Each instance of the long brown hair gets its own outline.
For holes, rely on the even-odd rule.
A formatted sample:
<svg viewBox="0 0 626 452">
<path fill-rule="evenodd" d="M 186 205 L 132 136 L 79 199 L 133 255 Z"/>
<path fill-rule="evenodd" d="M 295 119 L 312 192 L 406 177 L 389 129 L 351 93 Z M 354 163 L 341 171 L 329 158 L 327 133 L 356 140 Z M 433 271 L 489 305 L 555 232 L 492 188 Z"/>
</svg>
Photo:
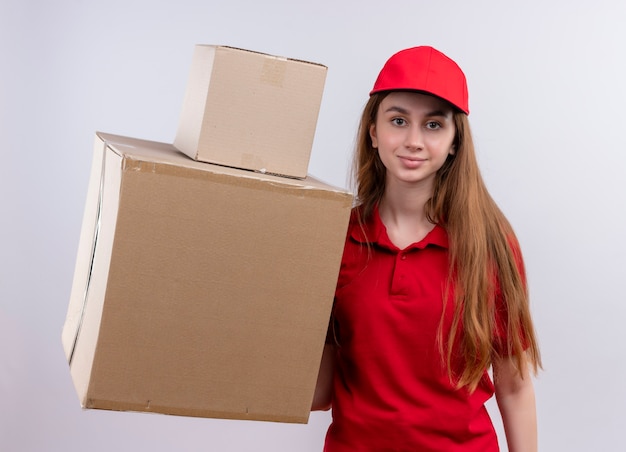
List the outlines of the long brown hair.
<svg viewBox="0 0 626 452">
<path fill-rule="evenodd" d="M 524 376 L 529 363 L 535 374 L 542 363 L 530 313 L 525 274 L 515 236 L 510 224 L 489 194 L 479 171 L 468 119 L 464 113 L 455 110 L 454 121 L 456 130 L 454 139 L 455 153 L 449 157 L 437 174 L 432 197 L 426 203 L 425 210 L 430 221 L 441 225 L 446 229 L 449 241 L 450 281 L 454 288 L 454 316 L 448 338 L 443 338 L 441 328 L 439 335 L 440 350 L 445 360 L 450 377 L 456 380 L 457 387 L 467 387 L 472 391 L 476 388 L 484 374 L 496 358 L 508 355 L 512 357 L 518 370 Z M 376 118 L 378 108 L 387 93 L 379 93 L 371 96 L 363 111 L 357 137 L 353 171 L 360 222 L 366 222 L 384 195 L 386 170 L 372 144 L 369 131 Z M 506 315 L 506 344 L 499 343 L 496 322 L 497 296 L 502 298 Z M 455 344 L 459 341 L 464 367 L 456 372 L 451 368 Z"/>
</svg>

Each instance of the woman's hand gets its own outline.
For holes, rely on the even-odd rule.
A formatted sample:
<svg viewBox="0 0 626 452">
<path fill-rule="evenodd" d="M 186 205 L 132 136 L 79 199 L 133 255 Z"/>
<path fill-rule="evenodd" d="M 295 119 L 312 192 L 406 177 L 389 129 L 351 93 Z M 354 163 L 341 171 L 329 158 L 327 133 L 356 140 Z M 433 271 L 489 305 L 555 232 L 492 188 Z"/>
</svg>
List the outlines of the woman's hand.
<svg viewBox="0 0 626 452">
<path fill-rule="evenodd" d="M 331 408 L 333 389 L 333 379 L 335 360 L 335 346 L 329 344 L 325 344 L 324 348 L 314 396 L 311 411 L 325 411 Z"/>
</svg>

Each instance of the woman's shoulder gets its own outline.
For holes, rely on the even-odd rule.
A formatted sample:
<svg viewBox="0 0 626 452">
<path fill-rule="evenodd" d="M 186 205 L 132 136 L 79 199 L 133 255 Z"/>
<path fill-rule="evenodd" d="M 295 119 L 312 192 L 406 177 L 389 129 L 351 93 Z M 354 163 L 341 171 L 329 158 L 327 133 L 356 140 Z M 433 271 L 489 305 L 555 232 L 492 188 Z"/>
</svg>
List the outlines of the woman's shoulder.
<svg viewBox="0 0 626 452">
<path fill-rule="evenodd" d="M 358 205 L 352 208 L 349 222 L 348 233 L 348 240 L 350 237 L 358 242 L 365 243 L 371 242 L 378 234 L 380 226 L 377 220 L 377 208 L 376 206 L 369 212 L 365 209 L 363 205 Z"/>
<path fill-rule="evenodd" d="M 338 287 L 345 286 L 354 279 L 355 275 L 359 274 L 365 267 L 368 261 L 372 256 L 372 245 L 370 242 L 371 238 L 368 233 L 368 226 L 364 221 L 362 215 L 362 208 L 356 205 L 352 210 L 349 222 L 341 264 L 338 283 Z"/>
</svg>

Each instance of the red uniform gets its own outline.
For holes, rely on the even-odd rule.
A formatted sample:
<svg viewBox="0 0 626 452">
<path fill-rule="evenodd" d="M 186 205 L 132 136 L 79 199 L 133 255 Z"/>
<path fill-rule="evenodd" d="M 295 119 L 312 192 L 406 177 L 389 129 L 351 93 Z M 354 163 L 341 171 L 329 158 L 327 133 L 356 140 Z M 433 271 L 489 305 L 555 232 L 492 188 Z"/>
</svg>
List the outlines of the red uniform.
<svg viewBox="0 0 626 452">
<path fill-rule="evenodd" d="M 387 451 L 408 452 L 493 452 L 499 450 L 495 431 L 484 404 L 494 394 L 494 387 L 487 372 L 475 391 L 471 395 L 467 389 L 456 389 L 450 381 L 437 341 L 448 274 L 448 241 L 446 231 L 437 225 L 424 239 L 401 250 L 391 242 L 376 210 L 375 211 L 363 231 L 353 215 L 349 230 L 339 276 L 334 309 L 335 335 L 338 343 L 332 407 L 333 421 L 328 431 L 324 451 L 329 452 Z M 443 325 L 443 338 L 448 337 L 453 314 L 453 292 L 449 293 Z M 462 362 L 458 359 L 452 363 L 455 368 L 460 368 Z"/>
</svg>

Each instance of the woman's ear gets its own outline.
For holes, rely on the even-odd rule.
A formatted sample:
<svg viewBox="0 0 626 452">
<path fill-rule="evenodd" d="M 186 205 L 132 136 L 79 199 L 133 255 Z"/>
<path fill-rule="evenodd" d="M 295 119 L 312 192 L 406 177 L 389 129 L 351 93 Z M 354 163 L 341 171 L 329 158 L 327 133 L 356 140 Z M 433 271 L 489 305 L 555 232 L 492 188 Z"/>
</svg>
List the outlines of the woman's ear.
<svg viewBox="0 0 626 452">
<path fill-rule="evenodd" d="M 369 128 L 369 133 L 372 144 L 372 146 L 375 150 L 378 147 L 376 133 L 376 127 L 375 123 L 372 123 Z"/>
<path fill-rule="evenodd" d="M 449 151 L 449 155 L 455 155 L 456 151 L 456 145 L 454 144 L 452 144 L 450 149 Z"/>
</svg>

